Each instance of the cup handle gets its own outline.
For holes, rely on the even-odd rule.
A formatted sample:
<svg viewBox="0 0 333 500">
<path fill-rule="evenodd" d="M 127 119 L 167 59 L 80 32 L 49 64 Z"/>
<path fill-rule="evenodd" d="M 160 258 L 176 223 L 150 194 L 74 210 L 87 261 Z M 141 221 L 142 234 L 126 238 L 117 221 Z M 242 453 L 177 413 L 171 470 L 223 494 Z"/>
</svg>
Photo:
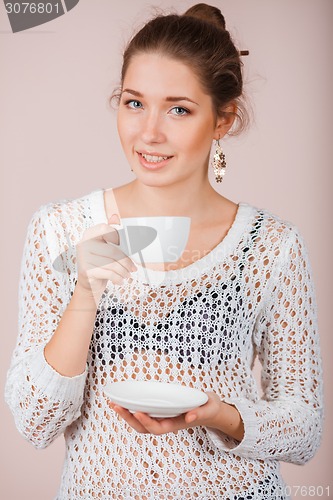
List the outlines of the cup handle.
<svg viewBox="0 0 333 500">
<path fill-rule="evenodd" d="M 122 237 L 124 237 L 126 241 L 125 245 L 127 249 L 131 248 L 129 243 L 128 236 L 126 229 L 122 224 L 107 224 L 111 227 L 117 230 L 118 231 L 123 228 L 123 231 L 118 233 L 119 235 L 119 244 L 120 248 L 124 251 L 124 249 L 122 246 Z M 138 252 L 141 264 L 143 268 L 145 277 L 147 282 L 147 284 L 149 284 L 149 280 L 144 260 L 141 251 Z"/>
<path fill-rule="evenodd" d="M 122 228 L 123 230 L 123 225 L 121 224 L 108 224 L 108 226 L 112 228 L 117 230 L 119 237 L 119 246 L 121 246 L 121 236 L 119 232 Z"/>
<path fill-rule="evenodd" d="M 108 224 L 108 226 L 109 226 L 117 230 L 118 230 L 123 228 L 123 225 L 121 224 Z"/>
<path fill-rule="evenodd" d="M 129 256 L 131 253 L 131 249 L 129 240 L 126 228 L 123 224 L 108 224 L 108 226 L 117 230 L 119 239 L 119 247 L 125 254 Z"/>
</svg>

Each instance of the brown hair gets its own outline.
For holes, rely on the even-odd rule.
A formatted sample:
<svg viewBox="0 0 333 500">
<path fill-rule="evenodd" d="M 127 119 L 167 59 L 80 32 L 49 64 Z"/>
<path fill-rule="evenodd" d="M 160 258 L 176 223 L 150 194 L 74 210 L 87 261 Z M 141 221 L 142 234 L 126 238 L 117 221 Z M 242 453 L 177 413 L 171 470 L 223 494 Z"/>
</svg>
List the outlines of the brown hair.
<svg viewBox="0 0 333 500">
<path fill-rule="evenodd" d="M 232 134 L 236 134 L 245 128 L 248 122 L 248 114 L 243 102 L 243 88 L 242 65 L 239 52 L 236 48 L 229 33 L 226 29 L 224 17 L 218 8 L 201 3 L 191 7 L 182 15 L 159 15 L 148 22 L 131 40 L 125 49 L 121 74 L 121 89 L 130 62 L 135 55 L 143 53 L 159 53 L 180 61 L 189 66 L 197 76 L 204 90 L 211 96 L 214 110 L 217 116 L 221 116 L 226 106 L 231 103 L 235 104 L 237 108 L 236 115 L 238 126 L 233 128 Z M 111 100 L 115 98 L 119 99 L 121 94 L 117 91 L 112 95 Z"/>
</svg>

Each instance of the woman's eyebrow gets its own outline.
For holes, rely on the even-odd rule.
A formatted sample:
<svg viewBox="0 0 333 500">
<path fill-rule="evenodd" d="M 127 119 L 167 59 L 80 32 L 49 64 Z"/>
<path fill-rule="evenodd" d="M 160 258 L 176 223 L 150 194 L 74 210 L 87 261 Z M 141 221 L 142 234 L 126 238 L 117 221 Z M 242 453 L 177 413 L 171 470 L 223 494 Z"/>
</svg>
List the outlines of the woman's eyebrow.
<svg viewBox="0 0 333 500">
<path fill-rule="evenodd" d="M 186 101 L 193 103 L 197 105 L 200 105 L 191 99 L 187 97 L 183 96 L 169 96 L 168 98 L 167 96 L 165 100 L 168 102 L 171 102 Z"/>
<path fill-rule="evenodd" d="M 144 95 L 139 92 L 131 89 L 124 89 L 123 88 L 122 93 L 126 92 L 132 94 L 137 97 L 141 97 L 142 98 L 143 96 Z"/>
<path fill-rule="evenodd" d="M 169 96 L 164 99 L 168 102 L 172 102 L 187 101 L 195 104 L 198 105 L 198 103 L 197 103 L 191 99 L 185 96 Z M 131 94 L 137 97 L 143 98 L 144 97 L 142 93 L 139 92 L 132 89 L 125 89 L 121 92 L 123 93 L 126 92 Z"/>
</svg>

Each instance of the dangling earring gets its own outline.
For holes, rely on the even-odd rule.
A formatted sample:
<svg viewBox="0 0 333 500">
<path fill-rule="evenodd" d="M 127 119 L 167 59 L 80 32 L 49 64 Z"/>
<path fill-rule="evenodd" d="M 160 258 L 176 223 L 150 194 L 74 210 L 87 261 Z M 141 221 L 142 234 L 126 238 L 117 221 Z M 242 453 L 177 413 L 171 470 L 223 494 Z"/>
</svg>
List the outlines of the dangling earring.
<svg viewBox="0 0 333 500">
<path fill-rule="evenodd" d="M 213 168 L 215 176 L 216 182 L 220 184 L 223 180 L 224 176 L 226 172 L 226 166 L 225 155 L 221 147 L 218 139 L 216 142 L 217 143 L 215 153 L 213 159 Z"/>
</svg>

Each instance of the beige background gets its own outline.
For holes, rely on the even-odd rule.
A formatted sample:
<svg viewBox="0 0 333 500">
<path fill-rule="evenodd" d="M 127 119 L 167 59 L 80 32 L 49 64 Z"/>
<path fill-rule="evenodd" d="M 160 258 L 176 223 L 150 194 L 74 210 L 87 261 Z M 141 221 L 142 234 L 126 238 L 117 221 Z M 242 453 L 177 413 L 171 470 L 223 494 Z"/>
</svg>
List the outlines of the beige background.
<svg viewBox="0 0 333 500">
<path fill-rule="evenodd" d="M 82 0 L 72 11 L 54 21 L 26 32 L 12 34 L 3 3 L 0 4 L 0 128 L 2 256 L 1 261 L 2 311 L 1 344 L 1 388 L 17 335 L 17 289 L 20 260 L 28 222 L 33 212 L 43 203 L 83 195 L 96 188 L 116 186 L 133 179 L 122 153 L 115 126 L 115 113 L 108 108 L 107 99 L 117 82 L 124 43 L 141 23 L 151 15 L 150 3 L 143 0 Z M 333 0 L 212 0 L 211 4 L 221 8 L 240 49 L 250 49 L 250 56 L 244 59 L 248 94 L 254 106 L 255 120 L 248 134 L 224 142 L 229 170 L 222 186 L 214 185 L 218 191 L 237 202 L 242 201 L 266 208 L 299 226 L 307 242 L 315 277 L 326 382 L 326 426 L 321 449 L 313 460 L 303 467 L 281 464 L 285 479 L 295 492 L 297 486 L 329 487 L 333 497 L 331 466 L 332 428 L 332 403 L 330 382 L 333 374 L 330 310 L 331 306 L 332 246 L 331 196 L 332 174 L 332 94 L 333 82 L 331 65 Z M 62 437 L 46 450 L 38 451 L 24 441 L 16 431 L 12 417 L 1 399 L 1 499 L 49 500 L 55 496 L 59 482 L 64 451 Z M 174 7 L 182 13 L 193 1 L 155 2 L 162 9 Z M 321 490 L 302 489 L 294 498 L 319 498 Z M 326 488 L 322 496 L 329 497 Z"/>
</svg>

